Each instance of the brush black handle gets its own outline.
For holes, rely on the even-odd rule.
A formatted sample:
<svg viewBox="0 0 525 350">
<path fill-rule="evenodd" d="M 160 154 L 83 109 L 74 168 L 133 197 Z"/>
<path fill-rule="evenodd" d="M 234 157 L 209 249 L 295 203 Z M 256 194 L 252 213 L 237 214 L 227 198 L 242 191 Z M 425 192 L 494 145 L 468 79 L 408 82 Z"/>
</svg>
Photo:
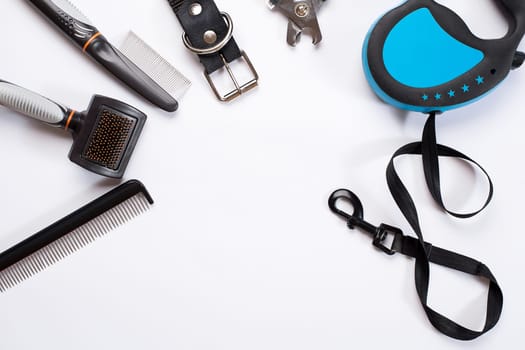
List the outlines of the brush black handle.
<svg viewBox="0 0 525 350">
<path fill-rule="evenodd" d="M 14 246 L 0 254 L 0 271 L 5 269 L 45 247 L 69 233 L 82 226 L 116 206 L 136 195 L 141 192 L 151 205 L 153 200 L 142 183 L 136 180 L 130 180 L 74 212 Z"/>
<path fill-rule="evenodd" d="M 155 105 L 166 111 L 172 112 L 178 109 L 178 101 L 163 89 L 150 77 L 139 68 L 123 54 L 109 43 L 105 37 L 90 22 L 82 13 L 67 0 L 28 0 L 33 4 L 74 42 L 85 52 L 107 69 L 111 73 L 131 88 Z"/>
<path fill-rule="evenodd" d="M 11 83 L 0 80 L 0 104 L 10 109 L 35 119 L 57 127 L 64 127 L 71 114 L 71 110 L 36 93 Z"/>
</svg>

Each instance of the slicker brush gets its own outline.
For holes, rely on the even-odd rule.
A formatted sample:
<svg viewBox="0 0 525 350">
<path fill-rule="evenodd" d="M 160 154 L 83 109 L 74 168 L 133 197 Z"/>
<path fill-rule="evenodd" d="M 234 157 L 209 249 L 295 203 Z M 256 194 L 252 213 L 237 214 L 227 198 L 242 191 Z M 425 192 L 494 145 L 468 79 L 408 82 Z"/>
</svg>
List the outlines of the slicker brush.
<svg viewBox="0 0 525 350">
<path fill-rule="evenodd" d="M 69 154 L 70 160 L 84 168 L 101 175 L 120 179 L 123 175 L 141 132 L 147 117 L 144 113 L 125 103 L 103 96 L 95 95 L 86 111 L 80 112 L 70 109 L 28 90 L 10 83 L 0 80 L 0 105 L 51 125 L 72 132 L 73 138 L 73 145 Z"/>
</svg>

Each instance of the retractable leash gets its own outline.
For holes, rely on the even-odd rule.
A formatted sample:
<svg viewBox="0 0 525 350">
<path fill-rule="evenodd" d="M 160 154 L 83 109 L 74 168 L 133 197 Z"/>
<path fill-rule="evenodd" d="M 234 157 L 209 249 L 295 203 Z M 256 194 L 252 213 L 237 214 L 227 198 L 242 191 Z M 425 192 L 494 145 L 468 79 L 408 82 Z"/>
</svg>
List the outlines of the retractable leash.
<svg viewBox="0 0 525 350">
<path fill-rule="evenodd" d="M 386 176 L 389 189 L 397 205 L 414 231 L 417 238 L 406 236 L 397 228 L 383 224 L 377 227 L 363 220 L 363 209 L 359 198 L 352 192 L 344 189 L 335 191 L 329 199 L 329 206 L 332 211 L 346 220 L 349 228 L 359 228 L 373 235 L 373 244 L 387 254 L 399 253 L 415 258 L 415 283 L 418 296 L 431 324 L 443 334 L 459 340 L 472 340 L 487 332 L 495 326 L 499 319 L 503 304 L 502 292 L 493 274 L 484 264 L 468 257 L 434 246 L 424 240 L 415 204 L 397 172 L 394 163 L 395 158 L 405 155 L 421 155 L 427 186 L 434 200 L 445 211 L 456 218 L 469 218 L 481 212 L 492 199 L 493 185 L 486 171 L 476 162 L 462 153 L 444 145 L 437 144 L 435 122 L 436 114 L 466 105 L 483 97 L 502 81 L 511 69 L 519 67 L 524 62 L 525 54 L 516 51 L 525 31 L 525 0 L 498 0 L 509 23 L 509 31 L 503 38 L 495 40 L 482 40 L 473 35 L 459 16 L 449 9 L 431 0 L 410 0 L 387 13 L 372 27 L 365 40 L 363 51 L 363 62 L 366 76 L 375 93 L 386 102 L 399 108 L 429 114 L 423 133 L 422 141 L 408 144 L 397 150 L 388 164 Z M 475 331 L 462 326 L 429 307 L 427 303 L 431 263 L 487 279 L 489 284 L 485 325 L 481 331 Z M 442 200 L 440 180 L 439 157 L 453 157 L 466 161 L 479 168 L 489 180 L 489 190 L 487 198 L 481 209 L 471 213 L 458 213 L 448 210 Z M 337 203 L 342 200 L 350 202 L 355 209 L 352 215 L 338 208 Z"/>
</svg>

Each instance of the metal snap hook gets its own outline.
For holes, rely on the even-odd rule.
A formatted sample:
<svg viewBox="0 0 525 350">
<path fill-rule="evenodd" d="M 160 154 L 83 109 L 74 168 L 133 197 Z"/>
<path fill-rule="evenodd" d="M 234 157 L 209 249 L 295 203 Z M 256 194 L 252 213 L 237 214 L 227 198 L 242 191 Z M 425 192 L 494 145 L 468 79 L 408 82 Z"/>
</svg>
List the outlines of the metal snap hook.
<svg viewBox="0 0 525 350">
<path fill-rule="evenodd" d="M 338 189 L 331 194 L 328 201 L 328 205 L 332 212 L 338 215 L 348 221 L 349 228 L 353 229 L 352 221 L 356 219 L 360 221 L 363 220 L 363 206 L 358 196 L 349 190 L 345 189 Z M 352 214 L 350 214 L 337 207 L 337 203 L 343 200 L 349 202 L 353 206 L 354 210 Z"/>
<path fill-rule="evenodd" d="M 348 229 L 352 229 L 359 228 L 372 235 L 373 245 L 389 255 L 392 255 L 399 251 L 404 236 L 402 231 L 398 228 L 384 224 L 377 226 L 371 224 L 364 220 L 363 215 L 363 207 L 359 197 L 349 190 L 345 189 L 338 189 L 331 194 L 328 201 L 329 208 L 332 212 L 346 220 Z M 337 203 L 344 200 L 348 202 L 353 206 L 354 210 L 352 214 L 350 214 L 337 207 Z M 390 243 L 386 243 L 389 236 L 393 237 L 392 242 Z"/>
</svg>

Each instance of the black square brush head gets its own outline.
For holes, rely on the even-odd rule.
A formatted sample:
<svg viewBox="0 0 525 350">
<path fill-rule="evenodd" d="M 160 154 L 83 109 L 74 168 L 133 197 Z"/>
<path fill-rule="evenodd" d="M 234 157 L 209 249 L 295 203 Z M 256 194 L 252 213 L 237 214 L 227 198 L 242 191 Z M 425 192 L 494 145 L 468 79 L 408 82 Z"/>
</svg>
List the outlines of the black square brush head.
<svg viewBox="0 0 525 350">
<path fill-rule="evenodd" d="M 71 116 L 69 128 L 73 131 L 74 142 L 69 155 L 71 161 L 88 170 L 104 176 L 115 178 L 121 178 L 124 173 L 147 118 L 144 113 L 129 105 L 120 101 L 99 95 L 94 95 L 86 112 Z"/>
</svg>

